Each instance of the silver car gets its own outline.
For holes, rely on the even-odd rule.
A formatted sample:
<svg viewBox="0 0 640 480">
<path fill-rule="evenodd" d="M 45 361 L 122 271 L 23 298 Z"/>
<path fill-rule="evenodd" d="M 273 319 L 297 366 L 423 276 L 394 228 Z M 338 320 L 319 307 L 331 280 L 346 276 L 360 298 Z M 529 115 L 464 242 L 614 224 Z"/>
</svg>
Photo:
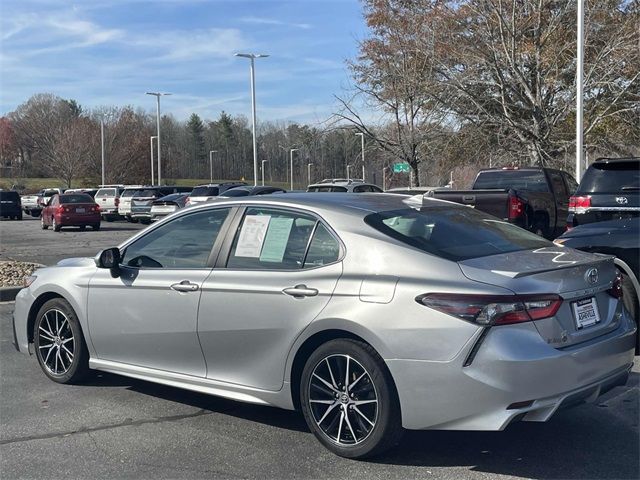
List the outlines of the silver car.
<svg viewBox="0 0 640 480">
<path fill-rule="evenodd" d="M 612 258 L 559 247 L 526 231 L 465 206 L 426 198 L 422 203 L 406 202 L 407 196 L 383 194 L 302 194 L 242 198 L 184 209 L 92 259 L 69 259 L 34 273 L 16 299 L 14 325 L 17 348 L 24 353 L 35 354 L 46 376 L 59 383 L 79 383 L 92 368 L 246 402 L 301 410 L 311 430 L 328 449 L 341 456 L 359 458 L 374 455 L 397 443 L 404 429 L 501 430 L 514 421 L 546 421 L 561 407 L 596 399 L 603 392 L 625 383 L 633 361 L 636 326 L 621 303 L 621 285 Z"/>
</svg>

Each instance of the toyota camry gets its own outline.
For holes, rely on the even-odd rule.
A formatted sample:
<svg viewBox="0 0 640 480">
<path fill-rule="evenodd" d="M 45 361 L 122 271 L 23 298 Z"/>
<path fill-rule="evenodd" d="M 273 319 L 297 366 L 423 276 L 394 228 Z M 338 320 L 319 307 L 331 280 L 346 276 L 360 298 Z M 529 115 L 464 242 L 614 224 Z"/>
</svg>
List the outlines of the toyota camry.
<svg viewBox="0 0 640 480">
<path fill-rule="evenodd" d="M 184 209 L 145 229 L 121 245 L 100 252 L 94 259 L 69 259 L 33 273 L 16 299 L 14 322 L 15 343 L 20 352 L 35 355 L 45 375 L 57 383 L 79 383 L 95 369 L 241 401 L 300 410 L 318 440 L 337 455 L 354 458 L 370 457 L 396 444 L 404 429 L 501 430 L 514 421 L 545 422 L 561 407 L 594 400 L 608 389 L 625 383 L 633 361 L 635 325 L 621 302 L 622 286 L 612 258 L 559 247 L 531 233 L 466 206 L 430 199 L 421 201 L 391 194 L 295 194 L 235 199 Z"/>
</svg>

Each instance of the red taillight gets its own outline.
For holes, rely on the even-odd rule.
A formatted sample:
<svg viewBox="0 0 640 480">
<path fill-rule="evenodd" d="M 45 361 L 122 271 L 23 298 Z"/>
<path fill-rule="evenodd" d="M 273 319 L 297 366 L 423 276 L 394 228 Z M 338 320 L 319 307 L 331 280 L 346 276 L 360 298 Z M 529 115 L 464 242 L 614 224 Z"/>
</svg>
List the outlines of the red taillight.
<svg viewBox="0 0 640 480">
<path fill-rule="evenodd" d="M 569 200 L 569 212 L 578 213 L 583 213 L 591 207 L 591 196 L 571 196 Z"/>
<path fill-rule="evenodd" d="M 95 212 L 99 212 L 100 210 L 100 209 L 99 205 L 96 204 L 91 207 L 91 210 Z"/>
<path fill-rule="evenodd" d="M 518 218 L 522 216 L 524 212 L 524 203 L 520 199 L 515 196 L 509 196 L 509 212 L 508 216 L 509 220 L 513 220 Z"/>
<path fill-rule="evenodd" d="M 612 286 L 608 291 L 611 296 L 618 299 L 623 299 L 623 278 L 620 272 L 618 272 Z"/>
<path fill-rule="evenodd" d="M 63 205 L 59 205 L 56 209 L 56 213 L 60 214 L 66 211 L 66 209 Z"/>
<path fill-rule="evenodd" d="M 562 299 L 557 295 L 523 295 L 505 296 L 452 294 L 434 293 L 421 296 L 415 299 L 420 303 L 426 306 L 450 315 L 485 326 L 514 324 L 547 318 L 555 315 L 562 303 Z"/>
</svg>

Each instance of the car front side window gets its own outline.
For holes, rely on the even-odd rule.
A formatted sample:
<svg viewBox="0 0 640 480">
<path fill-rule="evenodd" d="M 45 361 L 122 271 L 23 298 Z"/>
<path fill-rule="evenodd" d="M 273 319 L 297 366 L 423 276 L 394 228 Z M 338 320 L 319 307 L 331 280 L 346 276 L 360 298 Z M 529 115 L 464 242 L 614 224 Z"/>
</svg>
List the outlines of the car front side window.
<svg viewBox="0 0 640 480">
<path fill-rule="evenodd" d="M 135 241 L 127 247 L 123 255 L 122 264 L 129 267 L 144 268 L 195 269 L 208 268 L 208 261 L 215 242 L 230 211 L 228 208 L 201 211 L 176 218 L 162 225 Z"/>
</svg>

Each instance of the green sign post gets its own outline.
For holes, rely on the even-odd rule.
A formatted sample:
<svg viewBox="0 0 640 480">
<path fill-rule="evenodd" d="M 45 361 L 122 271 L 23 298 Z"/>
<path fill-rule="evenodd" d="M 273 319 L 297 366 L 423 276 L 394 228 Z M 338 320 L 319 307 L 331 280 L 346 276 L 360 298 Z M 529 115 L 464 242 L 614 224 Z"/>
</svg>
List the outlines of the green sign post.
<svg viewBox="0 0 640 480">
<path fill-rule="evenodd" d="M 410 166 L 409 164 L 404 162 L 399 162 L 401 163 L 397 163 L 393 164 L 393 169 L 394 173 L 409 173 L 410 171 Z"/>
</svg>

